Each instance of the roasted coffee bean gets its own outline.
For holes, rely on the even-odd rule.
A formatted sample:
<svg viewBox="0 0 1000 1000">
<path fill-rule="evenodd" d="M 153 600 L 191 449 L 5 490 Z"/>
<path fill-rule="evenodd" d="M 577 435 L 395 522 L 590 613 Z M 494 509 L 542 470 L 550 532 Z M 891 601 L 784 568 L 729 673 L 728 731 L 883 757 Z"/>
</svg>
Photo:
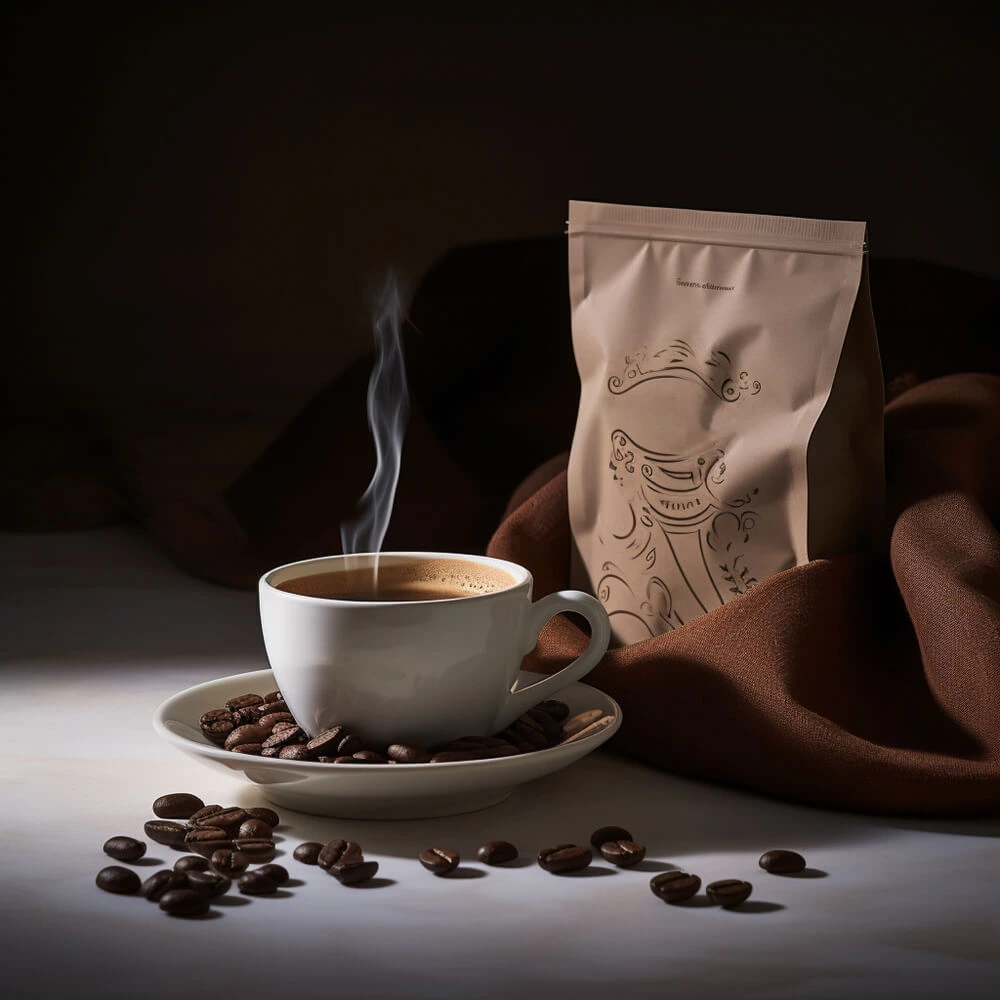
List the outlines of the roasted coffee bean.
<svg viewBox="0 0 1000 1000">
<path fill-rule="evenodd" d="M 290 713 L 284 712 L 275 712 L 259 717 L 256 723 L 270 735 L 276 725 L 281 722 L 289 722 L 294 724 L 294 720 Z"/>
<path fill-rule="evenodd" d="M 273 727 L 272 732 L 279 732 L 298 727 L 296 723 L 293 720 L 287 721 L 276 722 Z"/>
<path fill-rule="evenodd" d="M 291 716 L 289 709 L 284 699 L 278 698 L 271 702 L 266 702 L 254 708 L 260 718 L 272 714 L 283 714 Z"/>
<path fill-rule="evenodd" d="M 363 746 L 359 737 L 353 733 L 348 733 L 339 744 L 337 751 L 337 755 L 353 755 L 362 750 Z"/>
<path fill-rule="evenodd" d="M 652 893 L 665 902 L 673 904 L 679 903 L 691 898 L 696 894 L 701 885 L 701 880 L 698 876 L 677 870 L 673 870 L 656 875 L 650 881 L 650 886 Z"/>
<path fill-rule="evenodd" d="M 232 712 L 236 711 L 241 708 L 263 704 L 264 700 L 260 695 L 250 693 L 228 700 L 225 704 L 225 708 Z"/>
<path fill-rule="evenodd" d="M 776 874 L 788 874 L 800 872 L 806 867 L 806 861 L 802 855 L 794 851 L 777 849 L 765 852 L 759 859 L 759 866 L 766 871 Z"/>
<path fill-rule="evenodd" d="M 187 873 L 188 884 L 191 889 L 200 893 L 208 898 L 214 898 L 225 894 L 230 888 L 232 883 L 230 879 L 213 871 L 191 871 Z"/>
<path fill-rule="evenodd" d="M 156 817 L 170 819 L 188 819 L 205 805 L 203 801 L 195 795 L 187 793 L 172 793 L 158 797 L 151 806 Z"/>
<path fill-rule="evenodd" d="M 309 750 L 319 755 L 335 756 L 342 752 L 337 749 L 347 733 L 344 726 L 339 725 L 324 730 L 308 741 L 306 745 Z"/>
<path fill-rule="evenodd" d="M 155 873 L 142 883 L 140 892 L 147 900 L 158 902 L 165 893 L 173 889 L 185 889 L 189 887 L 186 873 L 165 869 Z"/>
<path fill-rule="evenodd" d="M 514 745 L 506 744 L 502 746 L 488 747 L 481 750 L 476 756 L 480 759 L 492 759 L 517 755 L 521 752 Z"/>
<path fill-rule="evenodd" d="M 236 849 L 235 842 L 229 839 L 220 839 L 218 840 L 212 840 L 188 843 L 185 846 L 186 849 L 203 857 L 209 860 L 216 851 L 225 849 L 232 850 Z"/>
<path fill-rule="evenodd" d="M 561 723 L 568 717 L 569 713 L 568 705 L 562 701 L 549 699 L 540 703 L 536 708 L 551 716 L 555 721 Z"/>
<path fill-rule="evenodd" d="M 117 860 L 124 861 L 134 861 L 144 856 L 148 847 L 145 843 L 134 838 L 126 836 L 116 836 L 107 840 L 103 846 L 104 853 Z"/>
<path fill-rule="evenodd" d="M 435 847 L 422 851 L 418 856 L 419 860 L 423 867 L 436 875 L 445 875 L 455 870 L 460 862 L 460 855 L 455 851 L 448 848 Z"/>
<path fill-rule="evenodd" d="M 247 743 L 232 746 L 227 748 L 230 752 L 253 756 L 261 756 L 263 748 L 261 743 Z"/>
<path fill-rule="evenodd" d="M 267 758 L 277 758 L 279 753 L 279 747 L 261 747 L 260 756 Z"/>
<path fill-rule="evenodd" d="M 624 828 L 619 826 L 606 826 L 596 829 L 591 835 L 590 842 L 595 850 L 599 850 L 605 842 L 622 840 L 631 842 L 633 838 L 630 832 Z"/>
<path fill-rule="evenodd" d="M 256 708 L 252 707 L 245 707 L 236 710 L 231 713 L 231 720 L 236 728 L 249 724 L 258 722 L 259 714 Z"/>
<path fill-rule="evenodd" d="M 215 825 L 210 823 L 210 818 L 216 814 L 223 811 L 223 807 L 218 804 L 210 804 L 204 806 L 196 811 L 188 819 L 188 823 L 192 827 Z"/>
<path fill-rule="evenodd" d="M 233 848 L 238 850 L 249 858 L 251 862 L 256 863 L 269 860 L 275 855 L 275 845 L 271 839 L 245 839 L 241 838 L 233 841 Z"/>
<path fill-rule="evenodd" d="M 726 879 L 713 882 L 706 886 L 706 894 L 711 901 L 728 909 L 736 906 L 742 903 L 751 895 L 752 889 L 751 883 L 737 879 Z"/>
<path fill-rule="evenodd" d="M 266 876 L 279 886 L 287 882 L 290 876 L 287 870 L 283 866 L 276 864 L 266 864 L 255 870 L 257 874 Z"/>
<path fill-rule="evenodd" d="M 254 744 L 264 744 L 267 740 L 271 739 L 273 734 L 255 723 L 238 726 L 232 730 L 226 738 L 224 744 L 225 749 L 232 750 L 235 746 Z"/>
<path fill-rule="evenodd" d="M 184 855 L 175 862 L 174 867 L 175 871 L 186 873 L 206 871 L 209 867 L 209 862 L 207 858 L 191 854 L 193 855 Z"/>
<path fill-rule="evenodd" d="M 280 816 L 273 810 L 266 807 L 250 807 L 245 810 L 251 818 L 260 820 L 266 823 L 273 829 L 280 824 Z"/>
<path fill-rule="evenodd" d="M 305 842 L 298 845 L 293 852 L 294 859 L 304 864 L 317 865 L 319 856 L 325 846 L 317 842 Z"/>
<path fill-rule="evenodd" d="M 435 754 L 430 757 L 429 763 L 441 763 L 461 761 L 468 761 L 480 759 L 480 752 L 470 751 L 444 751 Z"/>
<path fill-rule="evenodd" d="M 644 859 L 646 854 L 645 846 L 637 842 L 629 840 L 619 840 L 604 842 L 599 849 L 605 859 L 619 867 L 630 867 L 636 865 Z"/>
<path fill-rule="evenodd" d="M 585 739 L 595 734 L 604 730 L 614 722 L 614 717 L 610 715 L 604 715 L 589 725 L 562 739 L 559 745 L 564 745 Z"/>
<path fill-rule="evenodd" d="M 369 880 L 377 873 L 379 865 L 378 861 L 363 861 L 359 863 L 347 864 L 336 864 L 330 870 L 330 874 L 336 878 L 341 884 L 348 885 L 358 884 Z"/>
<path fill-rule="evenodd" d="M 540 724 L 526 717 L 522 716 L 501 733 L 501 737 L 518 746 L 522 743 L 527 743 L 535 750 L 548 748 L 550 742 Z"/>
<path fill-rule="evenodd" d="M 570 844 L 562 844 L 541 850 L 537 857 L 538 864 L 545 870 L 552 873 L 564 873 L 583 869 L 589 866 L 593 856 L 591 851 L 586 847 Z"/>
<path fill-rule="evenodd" d="M 249 867 L 250 859 L 246 854 L 239 850 L 225 849 L 214 851 L 210 858 L 210 862 L 212 869 L 222 876 L 231 877 L 239 875 Z"/>
<path fill-rule="evenodd" d="M 277 884 L 268 876 L 257 871 L 252 871 L 244 874 L 239 878 L 238 887 L 240 893 L 246 895 L 270 895 L 277 891 Z"/>
<path fill-rule="evenodd" d="M 110 866 L 102 869 L 96 876 L 96 885 L 105 891 L 117 894 L 133 894 L 139 891 L 141 883 L 138 875 L 133 870 L 119 866 Z"/>
<path fill-rule="evenodd" d="M 283 700 L 280 690 L 275 690 L 264 695 L 263 698 L 265 703 L 272 703 L 276 701 Z"/>
<path fill-rule="evenodd" d="M 168 820 L 149 820 L 144 825 L 144 831 L 147 837 L 157 843 L 169 846 L 179 846 L 183 845 L 188 828 L 180 823 Z"/>
<path fill-rule="evenodd" d="M 220 827 L 212 826 L 200 826 L 187 829 L 184 838 L 184 844 L 191 845 L 216 840 L 224 840 L 231 839 L 227 834 L 225 830 Z"/>
<path fill-rule="evenodd" d="M 159 900 L 159 908 L 171 916 L 186 917 L 200 916 L 208 912 L 210 906 L 208 897 L 200 892 L 190 889 L 173 889 L 166 892 Z"/>
<path fill-rule="evenodd" d="M 243 823 L 251 818 L 245 810 L 239 807 L 230 807 L 212 815 L 210 826 L 223 830 L 226 835 L 233 836 Z"/>
<path fill-rule="evenodd" d="M 383 764 L 387 763 L 387 759 L 375 751 L 367 750 L 359 750 L 351 755 L 356 762 L 370 764 Z"/>
<path fill-rule="evenodd" d="M 405 764 L 420 763 L 429 762 L 431 755 L 423 748 L 415 745 L 399 744 L 391 744 L 387 749 L 387 756 L 389 760 Z"/>
<path fill-rule="evenodd" d="M 525 713 L 525 717 L 530 719 L 537 723 L 541 726 L 549 745 L 558 741 L 561 736 L 561 722 L 555 720 L 553 716 L 546 712 L 538 708 L 534 708 Z"/>
<path fill-rule="evenodd" d="M 272 835 L 272 827 L 263 820 L 253 818 L 249 818 L 241 824 L 237 833 L 235 839 L 270 839 Z"/>
<path fill-rule="evenodd" d="M 601 709 L 591 709 L 579 713 L 564 721 L 561 731 L 561 735 L 564 740 L 583 730 L 601 718 L 604 714 Z"/>
<path fill-rule="evenodd" d="M 299 725 L 291 725 L 283 727 L 279 724 L 275 726 L 262 742 L 265 748 L 277 747 L 279 749 L 286 746 L 305 742 L 306 735 Z"/>
<path fill-rule="evenodd" d="M 499 840 L 485 843 L 478 849 L 477 856 L 480 861 L 489 865 L 500 865 L 512 861 L 518 857 L 518 850 L 511 842 Z"/>
<path fill-rule="evenodd" d="M 289 745 L 283 746 L 278 750 L 278 758 L 285 760 L 292 760 L 307 761 L 312 759 L 313 755 L 303 743 L 294 743 Z"/>
<path fill-rule="evenodd" d="M 218 745 L 223 745 L 227 737 L 232 731 L 234 727 L 232 721 L 230 712 L 223 709 L 217 709 L 205 713 L 200 720 L 200 729 L 207 738 Z"/>
<path fill-rule="evenodd" d="M 360 845 L 354 842 L 350 842 L 340 839 L 330 840 L 322 849 L 317 856 L 317 863 L 322 869 L 329 870 L 334 864 L 341 863 L 349 864 L 358 863 L 364 860 L 363 853 Z"/>
</svg>

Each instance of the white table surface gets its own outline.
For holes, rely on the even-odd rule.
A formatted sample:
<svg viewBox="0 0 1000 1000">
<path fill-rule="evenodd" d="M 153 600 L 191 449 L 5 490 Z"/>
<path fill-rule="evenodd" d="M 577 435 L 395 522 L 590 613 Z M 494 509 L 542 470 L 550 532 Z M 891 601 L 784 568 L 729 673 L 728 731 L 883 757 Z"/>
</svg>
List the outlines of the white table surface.
<svg viewBox="0 0 1000 1000">
<path fill-rule="evenodd" d="M 229 591 L 186 577 L 137 531 L 123 528 L 53 535 L 0 535 L 0 660 L 2 664 L 2 864 L 0 981 L 10 997 L 298 997 L 569 998 L 648 997 L 959 998 L 1000 997 L 1000 822 L 886 819 L 805 808 L 671 776 L 604 751 L 520 789 L 499 807 L 452 818 L 401 822 L 343 821 L 284 811 L 279 858 L 296 880 L 276 899 L 233 896 L 208 919 L 171 919 L 141 897 L 115 897 L 94 887 L 96 871 L 112 862 L 100 849 L 112 834 L 142 835 L 153 799 L 166 792 L 192 791 L 209 803 L 266 805 L 256 788 L 207 769 L 158 740 L 150 727 L 151 712 L 160 701 L 191 683 L 265 666 L 253 594 Z M 554 842 L 586 843 L 594 827 L 624 824 L 649 850 L 641 870 L 617 870 L 600 861 L 583 875 L 556 877 L 529 863 L 509 869 L 490 869 L 475 860 L 475 848 L 487 839 L 511 839 L 527 858 Z M 704 881 L 740 876 L 755 884 L 751 900 L 739 910 L 662 904 L 647 888 L 653 873 L 679 865 Z M 381 864 L 377 886 L 350 888 L 290 857 L 296 843 L 337 837 L 356 840 Z M 777 846 L 800 850 L 820 878 L 768 876 L 756 866 L 759 854 Z M 415 861 L 420 849 L 441 845 L 460 851 L 466 878 L 436 879 Z M 151 842 L 143 878 L 177 854 Z"/>
</svg>

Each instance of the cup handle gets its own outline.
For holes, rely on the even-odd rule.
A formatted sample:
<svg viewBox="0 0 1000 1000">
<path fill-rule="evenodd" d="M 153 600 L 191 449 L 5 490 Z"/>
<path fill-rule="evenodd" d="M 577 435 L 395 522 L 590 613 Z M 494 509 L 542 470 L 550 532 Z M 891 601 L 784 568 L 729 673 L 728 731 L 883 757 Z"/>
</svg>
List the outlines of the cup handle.
<svg viewBox="0 0 1000 1000">
<path fill-rule="evenodd" d="M 610 639 L 610 624 L 605 608 L 596 598 L 583 592 L 568 590 L 553 593 L 542 598 L 531 606 L 524 627 L 522 649 L 522 657 L 535 648 L 542 628 L 556 614 L 568 611 L 582 615 L 591 625 L 591 638 L 586 650 L 568 665 L 545 678 L 522 688 L 512 688 L 492 727 L 491 732 L 499 732 L 528 710 L 591 671 L 606 653 Z"/>
</svg>

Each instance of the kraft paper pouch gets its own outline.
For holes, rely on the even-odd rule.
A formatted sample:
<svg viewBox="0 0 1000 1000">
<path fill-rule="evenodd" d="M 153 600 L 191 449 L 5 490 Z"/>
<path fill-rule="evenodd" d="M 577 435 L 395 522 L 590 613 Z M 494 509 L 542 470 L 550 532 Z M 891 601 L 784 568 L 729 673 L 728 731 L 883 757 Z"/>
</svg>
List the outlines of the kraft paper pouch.
<svg viewBox="0 0 1000 1000">
<path fill-rule="evenodd" d="M 617 643 L 634 643 L 676 628 L 746 591 L 767 576 L 809 560 L 881 545 L 884 501 L 882 376 L 868 289 L 864 223 L 570 202 L 569 265 L 574 350 L 581 381 L 581 400 L 568 469 L 569 512 L 574 541 L 573 585 L 595 592 L 608 611 Z"/>
</svg>

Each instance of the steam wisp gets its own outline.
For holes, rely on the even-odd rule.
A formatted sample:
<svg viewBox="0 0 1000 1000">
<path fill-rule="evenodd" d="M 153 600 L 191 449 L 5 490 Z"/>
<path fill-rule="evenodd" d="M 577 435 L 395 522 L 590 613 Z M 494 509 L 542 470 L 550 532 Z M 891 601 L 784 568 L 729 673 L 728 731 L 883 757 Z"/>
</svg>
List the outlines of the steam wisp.
<svg viewBox="0 0 1000 1000">
<path fill-rule="evenodd" d="M 367 415 L 376 450 L 376 468 L 369 484 L 359 500 L 357 516 L 340 525 L 343 553 L 380 553 L 392 512 L 400 470 L 402 445 L 409 413 L 409 398 L 400 332 L 403 316 L 401 297 L 395 276 L 390 272 L 376 303 L 373 320 L 373 331 L 377 347 L 377 357 L 368 383 L 367 398 Z"/>
</svg>

